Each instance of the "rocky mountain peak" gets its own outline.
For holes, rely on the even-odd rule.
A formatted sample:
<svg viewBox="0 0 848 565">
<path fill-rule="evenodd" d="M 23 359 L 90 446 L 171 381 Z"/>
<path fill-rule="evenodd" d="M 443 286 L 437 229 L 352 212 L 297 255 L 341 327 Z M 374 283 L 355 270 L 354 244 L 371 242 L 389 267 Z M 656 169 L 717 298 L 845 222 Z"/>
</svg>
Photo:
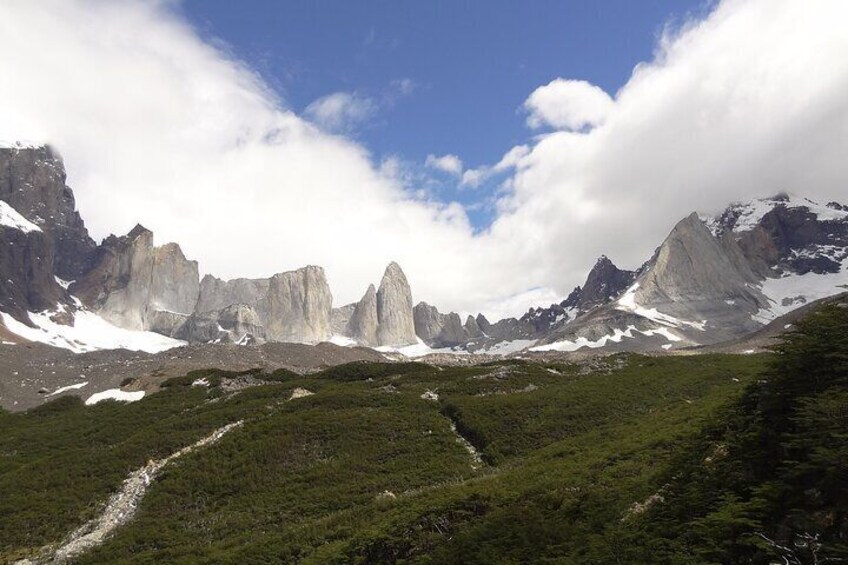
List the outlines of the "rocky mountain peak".
<svg viewBox="0 0 848 565">
<path fill-rule="evenodd" d="M 346 334 L 362 345 L 374 347 L 380 345 L 378 335 L 377 294 L 376 287 L 370 283 L 362 298 L 355 306 L 347 325 Z"/>
<path fill-rule="evenodd" d="M 266 296 L 260 303 L 260 312 L 268 339 L 274 341 L 315 343 L 329 339 L 332 334 L 331 325 L 332 296 L 323 267 L 310 265 L 296 270 L 276 274 L 270 279 Z"/>
<path fill-rule="evenodd" d="M 417 342 L 413 316 L 413 304 L 410 286 L 404 273 L 399 265 L 393 261 L 387 266 L 376 295 L 378 327 L 378 340 L 381 345 L 402 345 L 413 344 Z"/>
<path fill-rule="evenodd" d="M 631 285 L 635 277 L 635 271 L 621 270 L 609 259 L 603 254 L 597 261 L 589 273 L 574 306 L 580 311 L 585 311 L 610 301 L 621 294 L 627 287 Z"/>
<path fill-rule="evenodd" d="M 88 269 L 96 247 L 95 242 L 90 238 L 84 223 L 76 209 L 75 199 L 72 190 L 66 184 L 66 174 L 61 156 L 53 148 L 46 146 L 20 146 L 0 148 L 0 200 L 5 201 L 24 217 L 44 231 L 51 246 L 55 252 L 53 269 L 57 277 L 72 281 Z"/>
<path fill-rule="evenodd" d="M 179 245 L 173 243 L 158 247 L 153 246 L 153 232 L 138 224 L 125 237 L 110 236 L 99 246 L 92 262 L 94 266 L 71 286 L 71 291 L 88 306 L 119 327 L 138 330 L 151 328 L 157 311 L 165 311 L 188 315 L 193 312 L 199 293 L 198 263 L 186 259 Z"/>
<path fill-rule="evenodd" d="M 140 224 L 136 224 L 132 229 L 126 236 L 130 241 L 132 241 L 140 237 L 150 238 L 152 240 L 153 236 L 153 232 Z"/>
</svg>

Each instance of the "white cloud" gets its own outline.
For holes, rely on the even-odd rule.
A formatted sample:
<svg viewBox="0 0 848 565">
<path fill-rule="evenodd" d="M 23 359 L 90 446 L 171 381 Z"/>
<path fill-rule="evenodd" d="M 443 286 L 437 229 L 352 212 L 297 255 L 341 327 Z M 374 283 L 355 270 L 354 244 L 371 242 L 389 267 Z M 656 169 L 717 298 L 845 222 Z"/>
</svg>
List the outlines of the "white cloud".
<svg viewBox="0 0 848 565">
<path fill-rule="evenodd" d="M 565 97 L 567 110 L 558 109 L 555 96 L 530 108 L 556 130 L 508 151 L 498 164 L 463 173 L 468 186 L 495 173 L 506 176 L 492 227 L 475 235 L 461 206 L 431 202 L 421 186 L 411 186 L 397 158 L 374 164 L 365 148 L 341 137 L 326 134 L 286 108 L 250 69 L 203 41 L 163 3 L 41 0 L 0 2 L 0 76 L 7 77 L 0 92 L 0 138 L 48 140 L 62 150 L 81 213 L 96 236 L 127 232 L 138 220 L 155 231 L 158 242 L 177 240 L 204 271 L 226 277 L 263 275 L 308 264 L 325 265 L 338 305 L 359 298 L 369 282 L 378 281 L 386 262 L 396 259 L 404 266 L 417 299 L 437 304 L 442 309 L 497 311 L 502 303 L 514 314 L 544 296 L 549 303 L 581 282 L 599 254 L 606 253 L 624 267 L 635 267 L 648 257 L 676 221 L 694 209 L 713 211 L 730 201 L 788 190 L 822 200 L 844 200 L 848 177 L 843 157 L 848 141 L 848 36 L 844 31 L 848 4 L 840 0 L 725 0 L 706 18 L 660 40 L 654 60 L 639 65 L 600 118 Z"/>
<path fill-rule="evenodd" d="M 462 175 L 462 179 L 461 184 L 465 186 L 477 187 L 485 181 L 495 175 L 514 169 L 529 152 L 530 148 L 526 145 L 520 145 L 512 148 L 502 157 L 500 161 L 493 166 L 484 166 L 473 169 L 466 170 Z"/>
<path fill-rule="evenodd" d="M 448 154 L 441 156 L 437 156 L 430 154 L 426 157 L 425 166 L 432 168 L 457 176 L 462 176 L 463 164 L 460 158 L 452 154 Z"/>
<path fill-rule="evenodd" d="M 308 105 L 305 110 L 305 114 L 310 120 L 324 129 L 331 132 L 345 132 L 373 117 L 377 111 L 377 104 L 370 98 L 347 92 L 336 92 L 317 99 Z"/>
<path fill-rule="evenodd" d="M 600 88 L 585 81 L 558 78 L 536 89 L 525 101 L 524 108 L 529 114 L 527 124 L 534 129 L 547 126 L 557 129 L 577 130 L 601 124 L 613 108 L 613 101 L 608 94 Z"/>
<path fill-rule="evenodd" d="M 570 282 L 577 284 L 598 255 L 605 252 L 624 267 L 633 268 L 649 257 L 676 221 L 694 210 L 715 212 L 733 200 L 767 196 L 786 189 L 821 201 L 846 200 L 848 170 L 843 163 L 848 134 L 848 35 L 844 31 L 848 3 L 837 0 L 728 0 L 717 5 L 706 20 L 688 23 L 681 31 L 663 36 L 654 61 L 638 65 L 600 124 L 589 130 L 556 132 L 540 137 L 527 155 L 519 160 L 515 175 L 510 179 L 511 193 L 499 200 L 499 216 L 486 236 L 502 243 L 503 257 L 517 257 L 516 270 L 538 285 L 567 290 L 564 273 L 575 273 Z"/>
</svg>

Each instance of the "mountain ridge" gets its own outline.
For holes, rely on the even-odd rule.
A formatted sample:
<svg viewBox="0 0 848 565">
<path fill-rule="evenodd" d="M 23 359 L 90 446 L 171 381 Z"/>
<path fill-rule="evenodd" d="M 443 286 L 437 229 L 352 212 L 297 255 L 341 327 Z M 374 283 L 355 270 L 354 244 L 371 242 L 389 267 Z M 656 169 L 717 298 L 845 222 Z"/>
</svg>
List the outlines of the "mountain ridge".
<svg viewBox="0 0 848 565">
<path fill-rule="evenodd" d="M 221 280 L 209 274 L 200 279 L 197 262 L 186 258 L 177 242 L 154 246 L 152 233 L 139 224 L 125 236 L 110 235 L 97 245 L 89 236 L 67 183 L 62 158 L 50 147 L 17 147 L 0 149 L 0 203 L 37 229 L 23 230 L 8 218 L 0 231 L 0 264 L 14 276 L 0 283 L 0 305 L 5 315 L 31 327 L 35 312 L 48 312 L 51 321 L 72 325 L 77 312 L 97 314 L 118 328 L 141 332 L 152 331 L 174 339 L 173 343 L 235 343 L 343 341 L 405 353 L 512 351 L 522 349 L 570 351 L 582 348 L 653 350 L 717 343 L 752 333 L 779 314 L 843 288 L 848 258 L 848 207 L 834 202 L 824 205 L 786 193 L 742 203 L 733 203 L 715 217 L 692 213 L 678 222 L 648 261 L 635 271 L 619 269 L 605 254 L 598 258 L 583 283 L 558 304 L 530 309 L 523 316 L 491 322 L 481 314 L 464 318 L 421 301 L 413 306 L 411 285 L 397 262 L 388 264 L 379 286 L 370 285 L 359 302 L 336 308 L 322 267 L 308 266 L 260 279 Z M 794 281 L 811 288 L 793 288 Z"/>
</svg>

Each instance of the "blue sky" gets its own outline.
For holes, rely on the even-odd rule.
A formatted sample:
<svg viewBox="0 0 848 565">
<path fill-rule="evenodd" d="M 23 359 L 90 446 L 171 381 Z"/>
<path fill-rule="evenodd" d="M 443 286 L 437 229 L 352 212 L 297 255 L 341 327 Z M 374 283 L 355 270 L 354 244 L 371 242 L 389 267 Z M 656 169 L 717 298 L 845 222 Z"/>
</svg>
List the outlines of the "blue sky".
<svg viewBox="0 0 848 565">
<path fill-rule="evenodd" d="M 281 2 L 273 0 L 187 0 L 182 12 L 207 40 L 223 41 L 228 49 L 255 69 L 293 111 L 300 113 L 315 100 L 338 91 L 352 93 L 373 103 L 367 118 L 342 132 L 369 148 L 376 163 L 389 156 L 400 157 L 411 171 L 423 166 L 427 155 L 456 154 L 468 168 L 496 162 L 510 147 L 527 142 L 534 133 L 526 127 L 521 105 L 534 89 L 558 77 L 586 80 L 613 94 L 627 82 L 636 63 L 650 60 L 663 27 L 706 14 L 712 3 L 701 0 L 611 0 L 603 2 L 545 1 L 435 1 L 327 1 Z M 472 205 L 486 200 L 500 179 L 496 177 L 476 190 L 460 189 L 452 176 L 430 171 L 425 183 L 438 199 L 463 202 L 476 229 L 484 228 L 493 217 L 493 208 Z"/>
<path fill-rule="evenodd" d="M 94 237 L 126 233 L 139 221 L 154 232 L 157 242 L 179 242 L 187 257 L 198 260 L 201 272 L 225 278 L 262 277 L 311 264 L 325 267 L 337 306 L 358 300 L 392 260 L 401 263 L 417 300 L 437 305 L 441 311 L 484 312 L 491 320 L 564 299 L 603 253 L 623 268 L 638 268 L 680 220 L 695 211 L 714 215 L 731 203 L 788 191 L 822 202 L 845 200 L 848 92 L 848 3 L 844 0 L 684 0 L 468 2 L 310 2 L 187 0 L 45 0 L 36 2 L 0 2 L 0 50 L 0 76 L 11 77 L 0 91 L 0 139 L 48 142 L 61 152 L 79 209 Z M 463 162 L 429 159 L 452 154 Z"/>
</svg>

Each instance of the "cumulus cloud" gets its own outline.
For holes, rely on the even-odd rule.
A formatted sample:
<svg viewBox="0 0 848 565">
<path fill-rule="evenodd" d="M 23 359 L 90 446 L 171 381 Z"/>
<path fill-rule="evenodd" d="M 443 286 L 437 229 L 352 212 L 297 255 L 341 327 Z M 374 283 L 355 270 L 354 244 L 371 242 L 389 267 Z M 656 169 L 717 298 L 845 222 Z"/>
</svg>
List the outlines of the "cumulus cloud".
<svg viewBox="0 0 848 565">
<path fill-rule="evenodd" d="M 426 157 L 425 164 L 426 166 L 456 176 L 462 176 L 463 164 L 460 158 L 452 154 L 448 154 L 441 156 L 437 156 L 430 154 Z"/>
<path fill-rule="evenodd" d="M 848 137 L 848 39 L 843 23 L 848 15 L 848 4 L 837 0 L 813 0 L 801 3 L 790 0 L 725 0 L 702 20 L 689 22 L 680 30 L 667 32 L 659 42 L 654 60 L 637 66 L 598 126 L 583 131 L 556 131 L 538 139 L 510 179 L 511 192 L 499 201 L 499 215 L 486 236 L 502 243 L 504 256 L 520 257 L 518 266 L 535 284 L 566 290 L 564 273 L 585 273 L 599 254 L 606 253 L 624 267 L 633 268 L 649 257 L 676 221 L 692 211 L 717 212 L 730 201 L 768 196 L 786 189 L 821 201 L 846 200 L 848 170 L 843 163 Z M 580 283 L 582 276 L 572 276 L 573 283 Z"/>
<path fill-rule="evenodd" d="M 566 295 L 603 253 L 629 269 L 647 259 L 676 221 L 693 210 L 716 211 L 728 202 L 788 190 L 821 200 L 845 200 L 848 172 L 843 160 L 848 138 L 848 34 L 843 33 L 848 7 L 842 0 L 724 0 L 707 17 L 661 37 L 652 61 L 640 64 L 604 110 L 577 104 L 578 94 L 555 95 L 559 87 L 529 95 L 527 111 L 553 130 L 505 152 L 498 164 L 464 171 L 462 180 L 470 186 L 496 174 L 504 176 L 496 201 L 497 217 L 488 229 L 476 234 L 460 204 L 433 201 L 404 175 L 397 159 L 374 164 L 366 148 L 339 135 L 331 135 L 289 110 L 248 67 L 203 40 L 165 3 L 42 0 L 0 2 L 0 75 L 7 78 L 0 92 L 0 138 L 51 141 L 63 154 L 79 207 L 96 237 L 128 231 L 138 220 L 154 230 L 158 242 L 178 241 L 203 270 L 223 277 L 262 276 L 311 263 L 326 267 L 337 305 L 358 299 L 370 281 L 377 281 L 389 259 L 401 262 L 419 299 L 460 311 L 519 312 L 536 301 Z"/>
<path fill-rule="evenodd" d="M 613 99 L 600 88 L 585 81 L 558 78 L 536 89 L 527 99 L 524 104 L 524 109 L 528 112 L 527 123 L 531 128 L 551 127 L 557 129 L 579 130 L 588 127 L 595 126 L 603 122 L 613 107 Z"/>
<path fill-rule="evenodd" d="M 528 154 L 530 149 L 527 145 L 520 145 L 512 148 L 503 156 L 499 162 L 492 166 L 483 166 L 473 169 L 466 170 L 462 175 L 461 184 L 465 186 L 477 187 L 490 178 L 501 173 L 514 169 L 520 162 Z"/>
<path fill-rule="evenodd" d="M 377 113 L 377 104 L 370 98 L 353 93 L 345 92 L 336 92 L 317 99 L 308 105 L 305 110 L 306 117 L 327 131 L 338 132 L 345 132 L 357 125 L 370 119 Z"/>
</svg>

